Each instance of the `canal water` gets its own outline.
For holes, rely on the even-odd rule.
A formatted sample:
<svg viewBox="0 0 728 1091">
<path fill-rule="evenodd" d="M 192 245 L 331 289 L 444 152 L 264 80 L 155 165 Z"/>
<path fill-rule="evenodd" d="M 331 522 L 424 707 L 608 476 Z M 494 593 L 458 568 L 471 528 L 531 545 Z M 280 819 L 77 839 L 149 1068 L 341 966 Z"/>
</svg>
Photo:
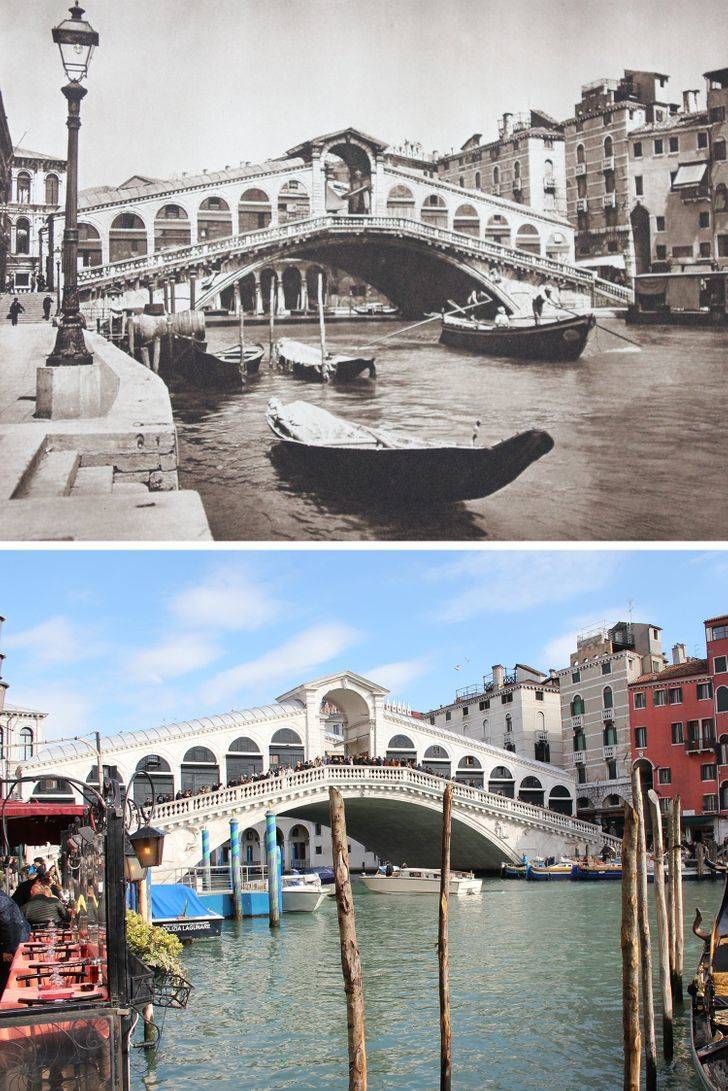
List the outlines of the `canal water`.
<svg viewBox="0 0 728 1091">
<path fill-rule="evenodd" d="M 622 1084 L 620 884 L 528 883 L 487 879 L 482 896 L 450 900 L 450 949 L 454 1063 L 453 1088 L 501 1091 L 618 1091 Z M 316 914 L 284 914 L 280 934 L 271 934 L 266 919 L 225 923 L 221 941 L 199 942 L 184 953 L 187 974 L 195 986 L 187 1011 L 167 1013 L 161 1045 L 152 1069 L 135 1053 L 133 1087 L 176 1091 L 194 1089 L 341 1089 L 347 1085 L 347 1033 L 335 901 L 330 897 Z M 370 1089 L 435 1089 L 440 1079 L 437 964 L 437 898 L 424 896 L 386 897 L 356 893 L 357 929 L 364 975 L 369 1083 Z M 717 909 L 722 883 L 684 884 L 686 985 L 700 956 L 700 945 L 689 929 L 696 904 L 709 920 Z M 691 1091 L 699 1086 L 690 1063 L 688 1006 L 676 1021 L 676 1059 L 668 1072 L 661 1066 L 660 1089 Z"/>
<path fill-rule="evenodd" d="M 627 327 L 619 320 L 606 320 L 606 326 L 641 343 L 637 352 L 610 334 L 596 330 L 582 360 L 572 363 L 525 363 L 476 356 L 438 345 L 436 324 L 390 340 L 377 348 L 377 380 L 322 387 L 270 369 L 265 362 L 241 394 L 175 392 L 173 400 L 180 440 L 182 486 L 200 491 L 216 540 L 444 540 L 723 539 L 728 508 L 728 480 L 720 454 L 728 413 L 726 374 L 728 332 L 674 327 Z M 304 398 L 352 420 L 414 436 L 469 442 L 475 417 L 482 419 L 481 440 L 487 445 L 534 426 L 549 431 L 556 448 L 505 489 L 488 499 L 434 509 L 364 503 L 284 479 L 269 456 L 275 442 L 265 423 L 266 404 L 273 395 L 285 402 Z M 390 322 L 331 324 L 327 341 L 333 350 L 348 351 L 398 328 Z M 237 338 L 235 326 L 210 328 L 210 349 L 228 346 Z M 316 344 L 317 327 L 287 326 L 280 332 Z M 266 328 L 249 328 L 250 340 L 267 340 Z"/>
</svg>

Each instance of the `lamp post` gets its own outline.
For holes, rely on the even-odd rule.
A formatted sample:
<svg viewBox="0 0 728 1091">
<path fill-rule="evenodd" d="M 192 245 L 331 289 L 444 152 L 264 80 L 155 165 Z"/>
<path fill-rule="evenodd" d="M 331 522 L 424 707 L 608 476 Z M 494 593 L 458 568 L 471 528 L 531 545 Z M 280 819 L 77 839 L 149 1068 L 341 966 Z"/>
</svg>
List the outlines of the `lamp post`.
<svg viewBox="0 0 728 1091">
<path fill-rule="evenodd" d="M 70 8 L 70 19 L 65 20 L 52 30 L 53 40 L 59 47 L 65 72 L 69 81 L 61 90 L 68 103 L 68 154 L 63 253 L 64 288 L 61 319 L 53 352 L 47 358 L 47 366 L 76 365 L 89 365 L 93 363 L 93 355 L 87 351 L 83 335 L 84 321 L 80 311 L 77 283 L 78 228 L 77 222 L 78 166 L 78 135 L 80 127 L 80 104 L 87 92 L 80 82 L 86 77 L 93 49 L 99 42 L 98 34 L 83 17 L 84 11 L 77 3 Z"/>
</svg>

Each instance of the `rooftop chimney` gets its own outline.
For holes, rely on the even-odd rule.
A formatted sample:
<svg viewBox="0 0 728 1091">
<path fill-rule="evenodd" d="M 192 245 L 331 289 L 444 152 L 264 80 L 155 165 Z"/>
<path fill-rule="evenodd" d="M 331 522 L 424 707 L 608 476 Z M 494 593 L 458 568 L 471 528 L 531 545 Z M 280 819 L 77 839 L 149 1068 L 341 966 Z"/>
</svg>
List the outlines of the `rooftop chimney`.
<svg viewBox="0 0 728 1091">
<path fill-rule="evenodd" d="M 687 659 L 685 645 L 681 643 L 676 643 L 672 649 L 672 657 L 673 665 L 677 665 L 686 663 Z"/>
<path fill-rule="evenodd" d="M 494 683 L 498 687 L 502 687 L 504 680 L 504 667 L 501 665 L 494 665 L 492 668 L 492 675 Z"/>
<path fill-rule="evenodd" d="M 505 112 L 502 116 L 501 131 L 501 136 L 505 137 L 510 136 L 513 130 L 513 114 L 509 112 Z"/>
<path fill-rule="evenodd" d="M 685 90 L 682 92 L 683 110 L 684 113 L 689 114 L 697 112 L 698 108 L 698 90 Z"/>
</svg>

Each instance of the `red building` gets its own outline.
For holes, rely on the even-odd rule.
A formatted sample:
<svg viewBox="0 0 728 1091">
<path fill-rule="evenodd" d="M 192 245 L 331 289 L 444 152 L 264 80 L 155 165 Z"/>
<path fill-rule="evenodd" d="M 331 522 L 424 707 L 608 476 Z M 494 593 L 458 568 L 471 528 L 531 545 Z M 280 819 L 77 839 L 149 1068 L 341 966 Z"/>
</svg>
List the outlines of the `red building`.
<svg viewBox="0 0 728 1091">
<path fill-rule="evenodd" d="M 708 659 L 686 659 L 684 645 L 673 647 L 673 664 L 662 670 L 641 675 L 630 686 L 630 726 L 633 760 L 642 759 L 643 778 L 665 802 L 680 795 L 685 829 L 693 840 L 722 839 L 719 823 L 720 806 L 716 738 L 716 717 L 713 694 L 713 662 L 709 644 Z M 728 688 L 725 689 L 725 706 L 728 711 Z M 726 715 L 726 739 L 728 743 L 728 715 Z M 728 634 L 724 643 L 728 653 Z M 728 779 L 728 764 L 724 771 Z"/>
<path fill-rule="evenodd" d="M 714 696 L 714 712 L 717 738 L 720 744 L 717 751 L 719 782 L 719 839 L 721 843 L 728 834 L 728 614 L 705 620 L 707 656 Z"/>
</svg>

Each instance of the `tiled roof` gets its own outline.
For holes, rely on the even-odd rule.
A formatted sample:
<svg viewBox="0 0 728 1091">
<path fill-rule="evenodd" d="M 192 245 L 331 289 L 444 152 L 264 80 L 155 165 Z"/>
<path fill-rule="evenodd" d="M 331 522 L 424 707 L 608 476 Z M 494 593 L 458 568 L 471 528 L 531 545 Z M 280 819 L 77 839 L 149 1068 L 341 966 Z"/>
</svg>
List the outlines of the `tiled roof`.
<svg viewBox="0 0 728 1091">
<path fill-rule="evenodd" d="M 42 152 L 33 151 L 25 148 L 15 147 L 13 151 L 14 156 L 20 158 L 35 159 L 50 160 L 62 162 L 66 162 L 65 156 Z"/>
<path fill-rule="evenodd" d="M 672 115 L 660 121 L 652 122 L 631 131 L 630 138 L 640 135 L 648 134 L 652 132 L 665 132 L 670 130 L 688 128 L 695 125 L 699 126 L 708 124 L 708 111 L 700 111 L 689 114 Z"/>
<path fill-rule="evenodd" d="M 679 678 L 704 675 L 708 673 L 708 661 L 704 659 L 690 659 L 684 663 L 671 665 L 659 672 L 650 672 L 640 675 L 633 684 L 666 681 Z"/>
</svg>

